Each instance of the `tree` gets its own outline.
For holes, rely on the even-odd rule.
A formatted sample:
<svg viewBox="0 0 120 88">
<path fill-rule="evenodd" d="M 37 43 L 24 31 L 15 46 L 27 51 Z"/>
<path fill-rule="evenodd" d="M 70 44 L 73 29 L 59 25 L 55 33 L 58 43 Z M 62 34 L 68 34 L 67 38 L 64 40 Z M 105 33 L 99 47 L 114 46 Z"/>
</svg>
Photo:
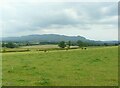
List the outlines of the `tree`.
<svg viewBox="0 0 120 88">
<path fill-rule="evenodd" d="M 30 43 L 28 42 L 27 41 L 26 46 L 30 46 Z"/>
<path fill-rule="evenodd" d="M 70 48 L 71 44 L 71 41 L 68 41 L 67 46 L 68 44 L 68 48 Z"/>
<path fill-rule="evenodd" d="M 108 46 L 108 44 L 106 43 L 104 43 L 104 46 Z"/>
<path fill-rule="evenodd" d="M 11 42 L 10 42 L 6 44 L 6 47 L 9 48 L 16 48 L 17 46 L 17 45 Z"/>
<path fill-rule="evenodd" d="M 64 48 L 66 47 L 66 45 L 64 41 L 61 41 L 58 45 L 59 47 Z"/>
<path fill-rule="evenodd" d="M 116 43 L 115 42 L 115 46 L 118 46 L 120 44 Z"/>
<path fill-rule="evenodd" d="M 79 40 L 78 39 L 77 44 L 80 48 L 81 47 L 85 46 L 83 42 Z"/>
<path fill-rule="evenodd" d="M 2 47 L 6 47 L 6 45 L 3 41 L 2 46 Z"/>
</svg>

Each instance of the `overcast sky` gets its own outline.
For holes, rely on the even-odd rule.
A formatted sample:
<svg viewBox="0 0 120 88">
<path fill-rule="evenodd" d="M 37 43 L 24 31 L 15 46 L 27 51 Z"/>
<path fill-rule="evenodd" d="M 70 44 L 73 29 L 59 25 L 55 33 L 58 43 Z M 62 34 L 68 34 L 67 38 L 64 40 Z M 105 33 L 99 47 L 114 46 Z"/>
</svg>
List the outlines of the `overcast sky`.
<svg viewBox="0 0 120 88">
<path fill-rule="evenodd" d="M 19 36 L 35 34 L 58 34 L 72 36 L 83 36 L 89 39 L 100 40 L 117 40 L 118 38 L 118 3 L 116 2 L 53 2 L 55 3 L 51 2 L 40 2 L 30 3 L 29 1 L 27 2 L 15 2 L 9 3 L 11 2 L 5 3 L 6 4 L 0 6 L 1 7 L 3 7 L 0 10 L 0 14 L 2 18 L 0 18 L 0 23 L 2 34 L 4 37 L 13 36 Z"/>
</svg>

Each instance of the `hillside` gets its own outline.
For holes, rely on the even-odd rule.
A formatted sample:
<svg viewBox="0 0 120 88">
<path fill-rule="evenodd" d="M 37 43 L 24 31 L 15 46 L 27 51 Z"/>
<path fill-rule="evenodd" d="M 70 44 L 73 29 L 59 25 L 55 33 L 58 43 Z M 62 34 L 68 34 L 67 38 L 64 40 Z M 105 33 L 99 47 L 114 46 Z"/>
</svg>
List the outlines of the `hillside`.
<svg viewBox="0 0 120 88">
<path fill-rule="evenodd" d="M 4 37 L 3 36 L 2 41 L 9 42 L 25 42 L 23 41 L 32 42 L 54 42 L 67 41 L 71 41 L 75 42 L 79 40 L 84 41 L 82 42 L 96 43 L 101 44 L 105 43 L 114 44 L 119 42 L 117 41 L 98 41 L 86 39 L 85 37 L 79 36 L 69 36 L 54 34 L 48 34 L 38 35 L 34 34 L 36 35 L 30 35 L 18 37 Z"/>
<path fill-rule="evenodd" d="M 44 34 L 42 35 L 30 35 L 18 37 L 3 37 L 2 40 L 5 41 L 42 41 L 53 42 L 66 41 L 75 41 L 79 40 L 84 41 L 91 41 L 81 36 L 67 36 L 63 35 L 51 34 Z"/>
</svg>

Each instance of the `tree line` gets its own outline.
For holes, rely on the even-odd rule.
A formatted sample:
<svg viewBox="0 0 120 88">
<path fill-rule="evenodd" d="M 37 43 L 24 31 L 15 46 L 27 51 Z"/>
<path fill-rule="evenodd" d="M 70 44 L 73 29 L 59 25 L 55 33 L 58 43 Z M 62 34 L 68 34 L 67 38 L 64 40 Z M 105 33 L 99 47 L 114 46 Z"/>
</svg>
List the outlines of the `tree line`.
<svg viewBox="0 0 120 88">
<path fill-rule="evenodd" d="M 58 46 L 61 48 L 66 48 L 64 47 L 70 48 L 70 46 L 74 46 L 85 47 L 89 45 L 85 42 L 83 42 L 79 40 L 75 43 L 73 43 L 70 41 L 67 42 L 63 41 L 59 42 Z"/>
<path fill-rule="evenodd" d="M 84 42 L 80 40 L 76 41 L 69 41 L 65 42 L 67 41 L 55 42 L 42 42 L 38 43 L 32 42 L 33 43 L 29 42 L 4 42 L 0 43 L 2 44 L 2 47 L 11 48 L 17 48 L 21 46 L 26 46 L 39 45 L 52 44 L 58 45 L 60 48 L 70 48 L 70 46 L 77 46 L 81 47 L 94 46 L 106 46 L 115 45 L 115 46 L 119 44 L 115 44 L 103 43 L 101 44 L 93 42 Z"/>
</svg>

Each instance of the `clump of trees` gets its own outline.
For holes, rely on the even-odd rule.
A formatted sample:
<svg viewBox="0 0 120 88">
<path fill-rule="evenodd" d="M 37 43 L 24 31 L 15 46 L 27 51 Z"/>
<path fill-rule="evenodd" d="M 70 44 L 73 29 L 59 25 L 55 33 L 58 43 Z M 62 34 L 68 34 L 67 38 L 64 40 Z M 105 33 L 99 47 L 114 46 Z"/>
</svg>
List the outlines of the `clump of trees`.
<svg viewBox="0 0 120 88">
<path fill-rule="evenodd" d="M 62 41 L 57 45 L 61 48 L 65 48 L 66 47 L 66 43 L 63 41 Z"/>
<path fill-rule="evenodd" d="M 67 45 L 68 47 L 69 49 L 71 45 L 71 41 L 68 41 Z"/>
<path fill-rule="evenodd" d="M 18 45 L 12 42 L 7 42 L 9 43 L 2 43 L 2 47 L 11 48 L 17 48 L 18 46 Z"/>
<path fill-rule="evenodd" d="M 87 45 L 88 44 L 79 40 L 77 42 L 77 46 L 82 47 L 86 47 Z"/>
<path fill-rule="evenodd" d="M 67 42 L 63 41 L 59 42 L 58 46 L 61 48 L 63 48 L 67 47 L 69 49 L 71 45 L 74 46 L 84 47 L 88 46 L 87 43 L 83 42 L 79 40 L 78 41 L 73 43 L 74 42 L 69 41 Z"/>
</svg>

